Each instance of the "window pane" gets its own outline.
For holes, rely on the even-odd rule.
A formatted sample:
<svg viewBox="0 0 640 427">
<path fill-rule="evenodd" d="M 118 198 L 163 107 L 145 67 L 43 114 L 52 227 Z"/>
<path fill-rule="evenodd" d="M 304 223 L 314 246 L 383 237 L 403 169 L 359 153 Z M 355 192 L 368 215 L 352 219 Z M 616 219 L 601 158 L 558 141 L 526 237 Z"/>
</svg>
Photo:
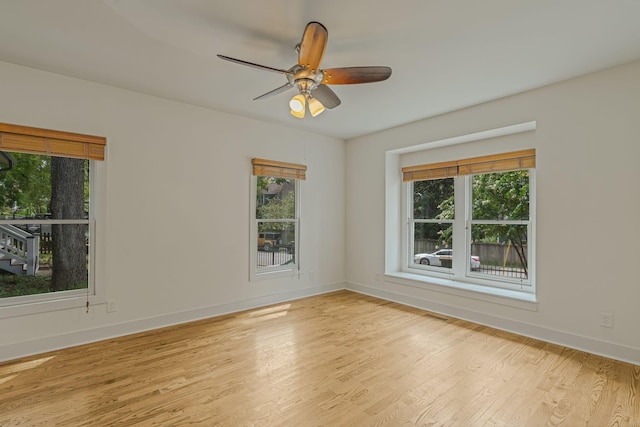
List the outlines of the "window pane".
<svg viewBox="0 0 640 427">
<path fill-rule="evenodd" d="M 12 158 L 13 162 L 11 169 L 0 171 L 0 207 L 2 219 L 83 219 L 88 218 L 89 202 L 89 160 L 76 159 L 19 153 L 4 153 Z"/>
<path fill-rule="evenodd" d="M 256 219 L 295 219 L 295 179 L 290 179 L 278 178 L 263 176 L 257 176 L 257 188 Z"/>
<path fill-rule="evenodd" d="M 256 207 L 255 214 L 257 229 L 256 243 L 254 247 L 255 255 L 255 263 L 252 267 L 252 273 L 268 273 L 278 271 L 288 271 L 296 268 L 297 225 L 298 216 L 296 199 L 299 183 L 294 179 L 283 178 L 270 176 L 256 176 Z"/>
<path fill-rule="evenodd" d="M 257 265 L 258 269 L 272 266 L 287 265 L 295 264 L 295 248 L 296 222 L 268 222 L 258 221 L 258 227 L 257 250 Z"/>
<path fill-rule="evenodd" d="M 88 285 L 88 248 L 89 228 L 88 224 L 44 224 L 31 226 L 2 224 L 0 228 L 0 292 L 0 298 L 53 292 L 76 289 L 86 289 Z"/>
<path fill-rule="evenodd" d="M 471 231 L 472 238 L 471 255 L 477 257 L 480 264 L 476 270 L 484 274 L 509 278 L 528 279 L 527 238 L 528 225 L 486 224 L 473 224 Z"/>
<path fill-rule="evenodd" d="M 416 219 L 454 219 L 454 182 L 453 178 L 446 178 L 437 180 L 417 181 L 413 182 L 413 217 Z"/>
<path fill-rule="evenodd" d="M 528 169 L 508 172 L 473 175 L 473 219 L 496 220 L 529 220 L 529 174 Z"/>
<path fill-rule="evenodd" d="M 451 268 L 452 266 L 452 223 L 414 223 L 414 247 L 413 262 L 417 264 Z"/>
<path fill-rule="evenodd" d="M 89 226 L 86 222 L 89 215 L 89 160 L 18 153 L 4 153 L 2 157 L 10 160 L 0 172 L 0 219 L 20 222 L 0 224 L 0 298 L 47 293 L 76 289 L 85 289 L 89 286 L 88 273 L 88 256 Z M 46 220 L 75 220 L 86 223 L 72 224 L 48 224 Z"/>
</svg>

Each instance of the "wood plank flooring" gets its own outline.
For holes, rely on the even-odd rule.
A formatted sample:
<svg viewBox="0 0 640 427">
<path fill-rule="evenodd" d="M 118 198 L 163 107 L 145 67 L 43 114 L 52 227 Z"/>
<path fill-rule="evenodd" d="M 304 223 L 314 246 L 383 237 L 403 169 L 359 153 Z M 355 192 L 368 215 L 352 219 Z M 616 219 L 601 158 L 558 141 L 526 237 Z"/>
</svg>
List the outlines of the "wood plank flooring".
<svg viewBox="0 0 640 427">
<path fill-rule="evenodd" d="M 640 426 L 640 367 L 523 337 L 347 291 L 342 291 L 58 351 L 0 364 L 0 426 L 180 426 L 184 425 L 223 426 L 562 426 Z"/>
</svg>

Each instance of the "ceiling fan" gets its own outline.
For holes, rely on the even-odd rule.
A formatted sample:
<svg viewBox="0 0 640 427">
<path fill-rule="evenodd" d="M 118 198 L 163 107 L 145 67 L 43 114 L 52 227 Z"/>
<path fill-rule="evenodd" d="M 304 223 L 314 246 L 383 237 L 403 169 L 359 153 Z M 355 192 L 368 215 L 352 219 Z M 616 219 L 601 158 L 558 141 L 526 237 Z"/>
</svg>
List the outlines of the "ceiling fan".
<svg viewBox="0 0 640 427">
<path fill-rule="evenodd" d="M 287 83 L 262 95 L 258 96 L 254 100 L 266 98 L 296 87 L 299 93 L 292 97 L 289 104 L 292 115 L 298 118 L 304 118 L 307 104 L 312 116 L 316 116 L 327 108 L 332 109 L 340 105 L 341 101 L 334 91 L 327 86 L 333 84 L 353 84 L 377 82 L 388 79 L 392 71 L 390 67 L 382 66 L 365 66 L 323 69 L 319 68 L 324 54 L 328 38 L 328 31 L 321 23 L 312 21 L 307 24 L 300 43 L 296 45 L 295 49 L 298 53 L 298 63 L 287 70 L 274 68 L 233 58 L 218 54 L 220 59 L 263 70 L 284 74 L 287 79 Z"/>
</svg>

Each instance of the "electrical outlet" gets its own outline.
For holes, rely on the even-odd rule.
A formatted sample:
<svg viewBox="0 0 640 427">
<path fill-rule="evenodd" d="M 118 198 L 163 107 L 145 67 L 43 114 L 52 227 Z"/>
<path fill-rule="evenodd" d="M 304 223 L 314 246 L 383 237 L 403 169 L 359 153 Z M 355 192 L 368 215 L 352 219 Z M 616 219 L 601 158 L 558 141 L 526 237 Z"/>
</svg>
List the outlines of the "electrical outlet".
<svg viewBox="0 0 640 427">
<path fill-rule="evenodd" d="M 106 311 L 109 313 L 117 311 L 116 302 L 115 300 L 108 300 L 106 306 Z"/>
<path fill-rule="evenodd" d="M 613 314 L 611 313 L 605 312 L 601 312 L 600 315 L 600 326 L 603 327 L 609 328 L 613 328 Z"/>
</svg>

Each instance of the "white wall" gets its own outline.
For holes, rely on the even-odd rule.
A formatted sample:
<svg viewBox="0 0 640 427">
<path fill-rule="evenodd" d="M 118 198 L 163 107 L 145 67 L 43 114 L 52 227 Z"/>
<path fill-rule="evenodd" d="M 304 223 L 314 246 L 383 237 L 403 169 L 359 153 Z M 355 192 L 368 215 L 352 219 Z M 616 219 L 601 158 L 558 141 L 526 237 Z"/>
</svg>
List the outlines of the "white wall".
<svg viewBox="0 0 640 427">
<path fill-rule="evenodd" d="M 345 185 L 345 153 L 343 141 L 299 131 L 119 89 L 0 62 L 0 122 L 97 135 L 107 137 L 106 183 L 100 195 L 103 215 L 99 218 L 97 283 L 105 287 L 107 299 L 116 301 L 117 312 L 107 313 L 104 305 L 92 307 L 88 314 L 82 309 L 63 310 L 42 314 L 0 319 L 0 360 L 107 337 L 337 289 L 344 288 Z M 252 157 L 307 164 L 307 179 L 303 185 L 300 253 L 301 277 L 255 282 L 249 282 L 250 161 Z"/>
<path fill-rule="evenodd" d="M 539 89 L 348 141 L 347 146 L 347 279 L 349 288 L 550 341 L 640 364 L 640 282 L 639 278 L 640 206 L 640 166 L 640 61 Z M 537 310 L 532 311 L 494 302 L 395 283 L 383 276 L 385 257 L 385 153 L 391 150 L 530 121 L 537 121 L 536 133 L 520 138 L 537 149 Z M 477 141 L 454 147 L 463 157 L 503 151 L 509 148 L 508 140 L 499 139 Z M 601 311 L 614 313 L 614 328 L 608 329 L 600 326 Z"/>
<path fill-rule="evenodd" d="M 349 288 L 640 364 L 640 285 L 638 277 L 640 198 L 637 186 L 640 181 L 639 155 L 640 61 L 631 64 L 349 141 L 346 145 L 342 141 L 0 62 L 0 122 L 106 136 L 108 140 L 106 183 L 103 196 L 105 215 L 100 219 L 98 282 L 105 286 L 108 299 L 117 301 L 117 313 L 107 313 L 104 306 L 60 311 L 0 320 L 0 360 L 27 354 L 344 287 L 345 277 Z M 537 266 L 538 302 L 536 311 L 397 284 L 384 279 L 385 151 L 534 120 L 538 122 L 534 138 L 537 155 Z M 301 278 L 252 283 L 248 281 L 250 157 L 261 157 L 306 164 L 310 167 L 304 187 L 302 234 L 307 245 L 301 244 Z M 600 310 L 614 313 L 614 329 L 600 328 Z M 501 146 L 499 141 L 478 141 L 470 151 L 480 152 Z"/>
</svg>

